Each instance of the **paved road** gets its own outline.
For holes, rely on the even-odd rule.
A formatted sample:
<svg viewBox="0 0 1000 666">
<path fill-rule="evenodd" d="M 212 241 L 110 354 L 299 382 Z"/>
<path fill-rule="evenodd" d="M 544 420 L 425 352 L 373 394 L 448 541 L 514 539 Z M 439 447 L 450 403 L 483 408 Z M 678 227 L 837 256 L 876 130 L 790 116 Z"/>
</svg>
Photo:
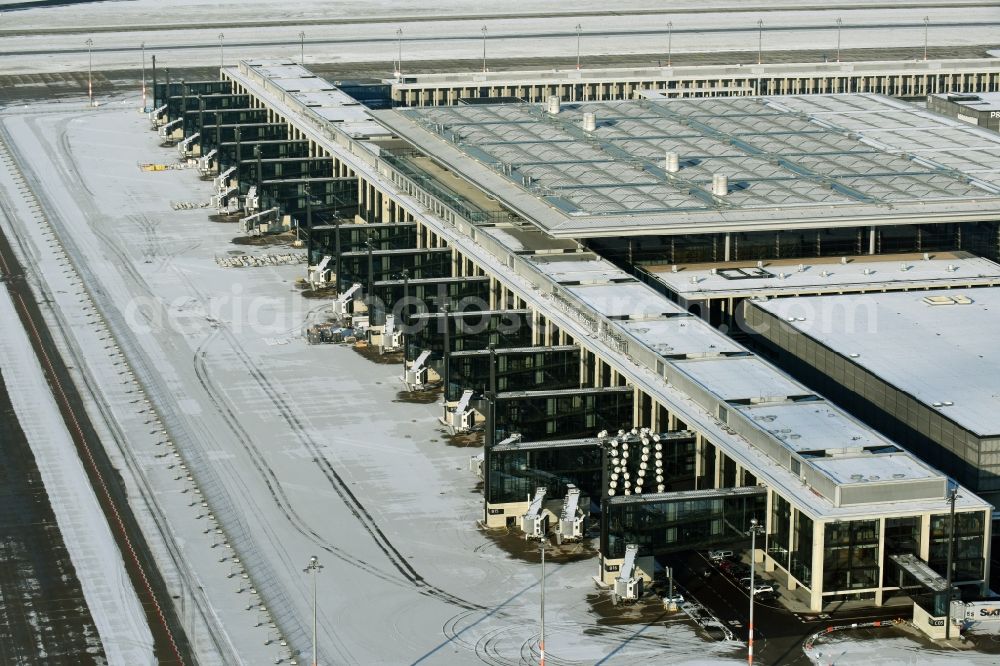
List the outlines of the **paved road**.
<svg viewBox="0 0 1000 666">
<path fill-rule="evenodd" d="M 871 608 L 834 613 L 827 617 L 817 615 L 792 613 L 776 601 L 755 603 L 755 662 L 771 665 L 803 665 L 812 664 L 802 651 L 802 643 L 810 635 L 827 626 L 855 621 L 870 621 L 900 617 L 900 610 Z M 701 552 L 684 552 L 667 557 L 667 563 L 674 567 L 675 578 L 694 598 L 708 609 L 721 621 L 727 624 L 736 636 L 743 640 L 748 639 L 749 605 L 749 594 L 734 581 L 713 567 L 711 576 L 707 579 L 697 575 L 698 571 L 711 565 Z M 906 610 L 904 616 L 910 613 Z"/>
</svg>

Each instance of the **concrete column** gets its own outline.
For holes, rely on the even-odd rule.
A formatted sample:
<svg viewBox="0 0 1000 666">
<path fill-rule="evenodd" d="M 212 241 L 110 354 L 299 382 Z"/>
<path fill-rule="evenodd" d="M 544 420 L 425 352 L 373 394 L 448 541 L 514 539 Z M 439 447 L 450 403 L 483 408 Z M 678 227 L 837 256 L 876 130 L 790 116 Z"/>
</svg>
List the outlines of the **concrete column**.
<svg viewBox="0 0 1000 666">
<path fill-rule="evenodd" d="M 875 604 L 882 607 L 884 593 L 883 589 L 885 585 L 884 579 L 885 575 L 885 571 L 883 555 L 885 547 L 885 518 L 878 519 L 879 527 L 878 525 L 879 532 L 877 558 L 879 565 L 879 571 L 878 588 L 875 593 Z"/>
<path fill-rule="evenodd" d="M 731 234 L 727 232 L 724 236 L 724 261 L 729 262 L 731 259 Z"/>
<path fill-rule="evenodd" d="M 920 530 L 920 548 L 919 557 L 925 562 L 929 560 L 930 540 L 930 527 L 931 513 L 926 513 L 921 515 Z"/>
<path fill-rule="evenodd" d="M 869 249 L 868 251 L 869 255 L 874 255 L 876 252 L 876 227 L 871 225 L 869 232 Z"/>
<path fill-rule="evenodd" d="M 813 525 L 812 581 L 811 585 L 810 610 L 814 612 L 822 612 L 823 570 L 824 540 L 825 532 L 825 523 L 817 521 Z"/>
</svg>

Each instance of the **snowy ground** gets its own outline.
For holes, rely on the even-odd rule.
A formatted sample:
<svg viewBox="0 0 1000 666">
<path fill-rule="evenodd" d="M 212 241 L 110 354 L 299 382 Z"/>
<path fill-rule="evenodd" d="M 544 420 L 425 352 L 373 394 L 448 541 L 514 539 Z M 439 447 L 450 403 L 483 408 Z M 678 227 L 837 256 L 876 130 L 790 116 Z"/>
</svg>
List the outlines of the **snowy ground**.
<svg viewBox="0 0 1000 666">
<path fill-rule="evenodd" d="M 211 506 L 190 502 L 192 485 L 173 457 L 159 458 L 159 430 L 138 410 L 145 404 L 118 375 L 84 324 L 69 327 L 121 433 L 121 462 L 155 498 L 184 563 L 176 574 L 195 588 L 187 610 L 201 593 L 226 634 L 215 638 L 246 663 L 269 663 L 282 654 L 256 601 L 246 610 L 250 599 L 217 537 L 203 534 L 209 509 L 226 529 L 271 613 L 299 649 L 309 649 L 311 580 L 301 571 L 314 553 L 325 567 L 319 575 L 319 632 L 323 663 L 470 663 L 517 664 L 537 649 L 537 568 L 514 559 L 474 527 L 482 502 L 467 464 L 471 450 L 446 446 L 437 423 L 439 406 L 397 402 L 399 368 L 370 363 L 348 348 L 306 346 L 301 336 L 303 323 L 321 303 L 300 298 L 293 284 L 301 267 L 229 269 L 218 266 L 216 255 L 249 252 L 230 243 L 235 227 L 209 221 L 206 210 L 173 210 L 172 202 L 206 200 L 211 187 L 190 170 L 142 172 L 138 162 L 173 160 L 174 151 L 159 147 L 144 118 L 119 102 L 94 110 L 64 103 L 9 110 L 0 117 L 33 184 L 44 191 L 43 203 L 132 366 L 185 458 Z M 599 626 L 585 599 L 593 590 L 594 559 L 549 568 L 547 651 L 553 662 L 622 663 L 659 660 L 667 650 L 677 659 L 720 659 L 731 655 L 734 646 L 699 639 L 690 623 Z M 24 224 L 20 235 L 44 249 L 46 240 Z M 57 304 L 72 321 L 74 304 L 68 300 Z M 211 628 L 195 636 L 206 646 Z"/>
<path fill-rule="evenodd" d="M 153 663 L 152 640 L 138 597 L 129 580 L 120 554 L 26 333 L 22 327 L 8 291 L 0 287 L 0 361 L 9 397 L 23 431 L 29 442 L 51 505 L 109 662 L 113 665 L 147 665 Z"/>
<path fill-rule="evenodd" d="M 839 632 L 816 640 L 815 647 L 806 654 L 818 666 L 841 666 L 883 664 L 920 664 L 924 666 L 952 666 L 956 664 L 983 665 L 1000 663 L 1000 657 L 991 649 L 992 654 L 985 654 L 979 651 L 929 647 L 927 642 L 907 635 L 902 629 L 888 629 L 871 629 Z M 983 635 L 976 637 L 977 642 L 996 642 L 997 636 Z"/>
<path fill-rule="evenodd" d="M 218 62 L 223 54 L 228 64 L 244 58 L 300 58 L 300 32 L 305 32 L 305 62 L 392 62 L 397 56 L 396 29 L 403 27 L 403 62 L 434 59 L 479 60 L 482 56 L 482 26 L 488 28 L 487 55 L 492 58 L 563 56 L 569 65 L 575 60 L 577 44 L 576 25 L 581 27 L 580 49 L 586 62 L 587 54 L 635 54 L 666 53 L 668 20 L 673 23 L 672 52 L 757 51 L 758 43 L 757 19 L 764 20 L 762 50 L 767 51 L 817 49 L 835 55 L 838 37 L 835 20 L 842 18 L 841 48 L 914 47 L 914 57 L 920 57 L 925 35 L 923 18 L 930 19 L 928 39 L 931 46 L 996 44 L 1000 12 L 995 4 L 957 8 L 954 2 L 899 2 L 894 8 L 866 8 L 864 2 L 838 3 L 837 9 L 827 9 L 828 3 L 769 0 L 749 4 L 720 1 L 705 3 L 694 0 L 672 3 L 670 12 L 628 16 L 629 11 L 655 11 L 662 3 L 638 0 L 615 4 L 613 14 L 604 2 L 581 0 L 570 7 L 554 0 L 508 3 L 501 9 L 512 18 L 484 15 L 499 8 L 468 0 L 445 3 L 428 16 L 425 4 L 411 0 L 337 3 L 303 0 L 290 9 L 288 3 L 265 0 L 254 2 L 182 0 L 165 4 L 155 0 L 138 0 L 6 12 L 1 23 L 0 72 L 9 73 L 86 71 L 88 65 L 87 38 L 93 39 L 93 68 L 98 69 L 139 68 L 139 45 L 145 43 L 147 57 L 155 52 L 162 67 L 198 66 Z M 266 27 L 238 27 L 241 23 L 274 21 Z M 789 11 L 790 3 L 802 9 Z"/>
</svg>

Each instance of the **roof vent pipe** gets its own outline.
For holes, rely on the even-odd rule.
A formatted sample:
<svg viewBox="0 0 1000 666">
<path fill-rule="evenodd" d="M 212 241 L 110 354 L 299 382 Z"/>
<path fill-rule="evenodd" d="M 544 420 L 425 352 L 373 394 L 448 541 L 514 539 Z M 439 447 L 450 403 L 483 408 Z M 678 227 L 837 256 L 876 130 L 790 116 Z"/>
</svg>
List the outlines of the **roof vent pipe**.
<svg viewBox="0 0 1000 666">
<path fill-rule="evenodd" d="M 561 101 L 559 96 L 553 95 L 548 97 L 548 113 L 554 115 L 559 114 L 561 106 Z"/>
<path fill-rule="evenodd" d="M 675 173 L 679 171 L 679 158 L 678 153 L 671 151 L 666 152 L 665 165 L 665 170 L 669 173 Z"/>
<path fill-rule="evenodd" d="M 718 173 L 713 174 L 712 189 L 712 194 L 716 196 L 725 196 L 729 193 L 728 182 L 728 175 Z"/>
<path fill-rule="evenodd" d="M 587 132 L 592 132 L 596 130 L 596 114 L 592 112 L 585 112 L 583 115 L 582 126 L 583 130 Z"/>
</svg>

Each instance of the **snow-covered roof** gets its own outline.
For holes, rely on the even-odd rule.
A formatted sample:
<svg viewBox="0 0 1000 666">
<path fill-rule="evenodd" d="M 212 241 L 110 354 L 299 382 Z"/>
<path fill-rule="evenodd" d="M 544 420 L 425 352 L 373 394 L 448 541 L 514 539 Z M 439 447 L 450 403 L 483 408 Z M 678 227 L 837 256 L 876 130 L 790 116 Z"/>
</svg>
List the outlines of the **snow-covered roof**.
<svg viewBox="0 0 1000 666">
<path fill-rule="evenodd" d="M 980 437 L 1000 436 L 1000 351 L 996 343 L 996 333 L 1000 328 L 1000 287 L 963 290 L 942 290 L 792 298 L 752 302 L 752 306 L 767 312 L 841 356 L 845 362 L 859 366 Z"/>
</svg>

